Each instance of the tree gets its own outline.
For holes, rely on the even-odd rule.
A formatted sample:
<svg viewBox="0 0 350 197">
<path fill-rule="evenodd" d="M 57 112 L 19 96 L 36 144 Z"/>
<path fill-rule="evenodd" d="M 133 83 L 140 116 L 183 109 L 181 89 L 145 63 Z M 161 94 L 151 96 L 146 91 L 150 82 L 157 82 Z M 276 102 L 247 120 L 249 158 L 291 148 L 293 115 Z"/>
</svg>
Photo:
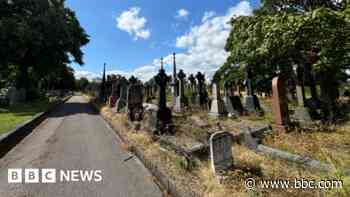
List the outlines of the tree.
<svg viewBox="0 0 350 197">
<path fill-rule="evenodd" d="M 87 88 L 89 84 L 89 80 L 87 78 L 83 77 L 81 78 L 76 81 L 76 85 L 77 89 L 83 91 L 87 89 L 85 88 Z"/>
<path fill-rule="evenodd" d="M 88 36 L 80 25 L 73 11 L 68 8 L 64 7 L 64 1 L 28 0 L 14 0 L 10 1 L 4 0 L 0 0 L 0 62 L 1 70 L 7 70 L 10 65 L 18 65 L 19 69 L 19 74 L 17 80 L 17 87 L 22 88 L 29 89 L 31 83 L 36 81 L 29 81 L 29 71 L 33 72 L 38 78 L 46 76 L 49 74 L 65 68 L 65 65 L 73 61 L 81 65 L 83 64 L 83 53 L 80 48 L 89 42 Z"/>
<path fill-rule="evenodd" d="M 230 52 L 230 56 L 225 64 L 218 72 L 220 73 L 238 72 L 225 65 L 240 64 L 248 64 L 252 65 L 257 77 L 272 77 L 278 70 L 283 71 L 290 72 L 294 63 L 302 67 L 309 62 L 313 63 L 313 68 L 318 75 L 327 79 L 327 82 L 320 80 L 322 100 L 324 104 L 324 113 L 328 114 L 333 111 L 335 106 L 337 81 L 349 67 L 350 63 L 350 32 L 349 5 L 344 1 L 338 4 L 333 4 L 332 1 L 296 1 L 288 0 L 284 1 L 266 0 L 262 2 L 262 7 L 255 11 L 253 16 L 244 16 L 231 20 L 232 30 L 226 44 L 226 50 Z M 310 51 L 316 52 L 315 58 L 310 62 Z"/>
</svg>

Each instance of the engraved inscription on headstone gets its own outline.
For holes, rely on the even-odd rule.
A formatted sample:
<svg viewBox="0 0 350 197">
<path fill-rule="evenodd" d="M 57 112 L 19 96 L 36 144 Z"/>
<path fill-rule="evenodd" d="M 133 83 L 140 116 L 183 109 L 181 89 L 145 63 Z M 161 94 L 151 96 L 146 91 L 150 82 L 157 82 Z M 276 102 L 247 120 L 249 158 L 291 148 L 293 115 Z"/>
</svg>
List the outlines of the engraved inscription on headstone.
<svg viewBox="0 0 350 197">
<path fill-rule="evenodd" d="M 210 138 L 210 155 L 212 168 L 214 172 L 216 175 L 231 168 L 233 166 L 232 145 L 232 137 L 230 133 L 226 132 L 217 132 L 213 134 L 212 134 Z"/>
</svg>

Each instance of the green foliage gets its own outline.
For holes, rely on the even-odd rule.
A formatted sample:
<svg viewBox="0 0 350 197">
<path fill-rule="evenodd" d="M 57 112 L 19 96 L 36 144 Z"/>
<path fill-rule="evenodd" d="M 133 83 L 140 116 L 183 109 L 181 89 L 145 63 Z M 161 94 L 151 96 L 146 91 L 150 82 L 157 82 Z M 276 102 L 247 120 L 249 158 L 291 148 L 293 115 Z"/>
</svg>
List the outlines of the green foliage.
<svg viewBox="0 0 350 197">
<path fill-rule="evenodd" d="M 87 90 L 85 89 L 89 86 L 89 82 L 87 78 L 83 77 L 81 79 L 77 80 L 76 81 L 76 87 L 77 89 L 82 91 Z"/>
<path fill-rule="evenodd" d="M 9 65 L 19 65 L 19 71 L 21 74 L 17 77 L 23 81 L 16 79 L 22 86 L 27 87 L 29 72 L 32 71 L 32 75 L 38 78 L 44 77 L 51 73 L 59 72 L 65 69 L 67 64 L 73 61 L 79 64 L 83 65 L 83 53 L 80 48 L 89 42 L 88 36 L 80 25 L 73 11 L 68 8 L 64 7 L 63 3 L 54 3 L 50 6 L 47 1 L 27 0 L 12 0 L 13 3 L 8 3 L 8 1 L 0 1 L 0 64 L 2 72 L 9 72 Z M 36 82 L 33 78 L 31 82 Z"/>
<path fill-rule="evenodd" d="M 314 65 L 316 71 L 330 71 L 337 75 L 341 75 L 350 66 L 350 33 L 349 6 L 347 5 L 346 9 L 342 9 L 331 6 L 318 5 L 316 2 L 309 1 L 312 6 L 306 6 L 297 1 L 283 1 L 283 6 L 280 1 L 264 1 L 262 8 L 256 10 L 254 15 L 250 16 L 242 16 L 231 20 L 232 30 L 226 44 L 226 50 L 230 52 L 230 56 L 225 63 L 216 74 L 215 77 L 227 78 L 239 76 L 242 77 L 241 70 L 229 65 L 241 64 L 242 65 L 247 64 L 252 65 L 256 76 L 262 78 L 272 78 L 277 70 L 291 71 L 293 64 L 303 64 L 309 61 L 309 54 L 312 49 L 316 49 L 317 53 L 316 63 Z M 276 9 L 282 6 L 293 7 L 299 9 Z"/>
</svg>

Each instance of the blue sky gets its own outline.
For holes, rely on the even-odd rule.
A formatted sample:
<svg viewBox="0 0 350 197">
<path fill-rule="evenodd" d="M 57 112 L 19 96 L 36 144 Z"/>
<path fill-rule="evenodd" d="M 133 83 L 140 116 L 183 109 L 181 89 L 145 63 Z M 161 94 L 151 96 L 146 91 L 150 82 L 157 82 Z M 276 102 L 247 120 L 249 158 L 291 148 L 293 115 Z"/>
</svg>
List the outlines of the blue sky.
<svg viewBox="0 0 350 197">
<path fill-rule="evenodd" d="M 234 15 L 249 15 L 259 5 L 259 1 L 215 0 L 204 0 L 200 1 L 178 0 L 174 1 L 166 0 L 106 0 L 102 1 L 92 0 L 67 0 L 66 5 L 75 11 L 80 23 L 90 36 L 90 43 L 83 48 L 85 66 L 72 65 L 76 72 L 77 77 L 85 76 L 91 79 L 101 75 L 103 63 L 107 63 L 107 69 L 109 73 L 119 73 L 127 76 L 134 75 L 143 80 L 147 80 L 155 74 L 159 68 L 159 57 L 165 57 L 166 69 L 170 71 L 172 52 L 177 52 L 177 65 L 187 73 L 193 73 L 199 71 L 204 72 L 210 78 L 217 68 L 225 61 L 227 54 L 223 48 L 231 27 L 225 23 Z"/>
</svg>

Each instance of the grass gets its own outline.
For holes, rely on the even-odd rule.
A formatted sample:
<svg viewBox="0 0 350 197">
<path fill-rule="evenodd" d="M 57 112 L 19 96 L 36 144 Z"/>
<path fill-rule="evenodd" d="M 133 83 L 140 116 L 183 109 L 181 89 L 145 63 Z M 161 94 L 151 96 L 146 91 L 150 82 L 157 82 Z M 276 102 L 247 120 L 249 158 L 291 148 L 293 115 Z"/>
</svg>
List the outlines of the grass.
<svg viewBox="0 0 350 197">
<path fill-rule="evenodd" d="M 350 154 L 349 149 L 350 141 L 350 122 L 336 129 L 333 132 L 323 131 L 321 127 L 317 132 L 307 132 L 295 131 L 286 134 L 281 138 L 278 139 L 270 136 L 264 140 L 264 144 L 294 153 L 304 155 L 332 164 L 335 168 L 334 174 L 326 174 L 316 171 L 311 171 L 293 163 L 261 155 L 254 152 L 241 145 L 235 144 L 232 149 L 235 167 L 227 173 L 227 179 L 221 184 L 219 184 L 211 169 L 209 158 L 204 159 L 200 159 L 196 166 L 190 170 L 186 170 L 184 163 L 183 158 L 172 151 L 161 148 L 158 142 L 151 139 L 150 135 L 143 131 L 133 131 L 129 125 L 125 114 L 115 114 L 107 107 L 102 107 L 101 114 L 111 120 L 113 125 L 117 125 L 118 130 L 131 142 L 132 146 L 137 146 L 141 148 L 146 158 L 153 161 L 159 168 L 159 170 L 168 176 L 177 186 L 177 188 L 183 191 L 194 191 L 201 196 L 220 196 L 224 197 L 233 196 L 349 196 L 349 189 L 350 180 L 343 175 L 343 170 L 350 165 Z M 242 128 L 248 127 L 259 128 L 272 120 L 272 113 L 264 117 L 250 116 L 244 116 L 237 119 L 233 119 L 227 118 L 218 120 L 210 118 L 206 112 L 200 111 L 195 111 L 190 114 L 182 114 L 185 116 L 175 116 L 173 120 L 177 130 L 175 136 L 177 141 L 185 146 L 193 140 L 197 140 L 206 136 L 208 131 L 220 127 L 224 130 L 234 133 L 240 132 Z M 343 189 L 324 190 L 306 189 L 287 189 L 285 190 L 257 188 L 253 190 L 247 190 L 244 185 L 244 181 L 248 178 L 253 178 L 258 181 L 261 180 L 284 180 L 305 179 L 309 180 L 336 179 L 344 181 Z M 209 126 L 201 128 L 189 118 L 193 115 L 201 118 Z"/>
<path fill-rule="evenodd" d="M 17 104 L 12 106 L 4 107 L 0 107 L 0 134 L 2 134 L 8 132 L 12 129 L 16 128 L 16 126 L 30 119 L 35 115 L 38 113 L 46 111 L 54 102 L 54 101 L 47 98 L 42 98 L 35 101 L 29 103 L 25 103 Z"/>
</svg>

